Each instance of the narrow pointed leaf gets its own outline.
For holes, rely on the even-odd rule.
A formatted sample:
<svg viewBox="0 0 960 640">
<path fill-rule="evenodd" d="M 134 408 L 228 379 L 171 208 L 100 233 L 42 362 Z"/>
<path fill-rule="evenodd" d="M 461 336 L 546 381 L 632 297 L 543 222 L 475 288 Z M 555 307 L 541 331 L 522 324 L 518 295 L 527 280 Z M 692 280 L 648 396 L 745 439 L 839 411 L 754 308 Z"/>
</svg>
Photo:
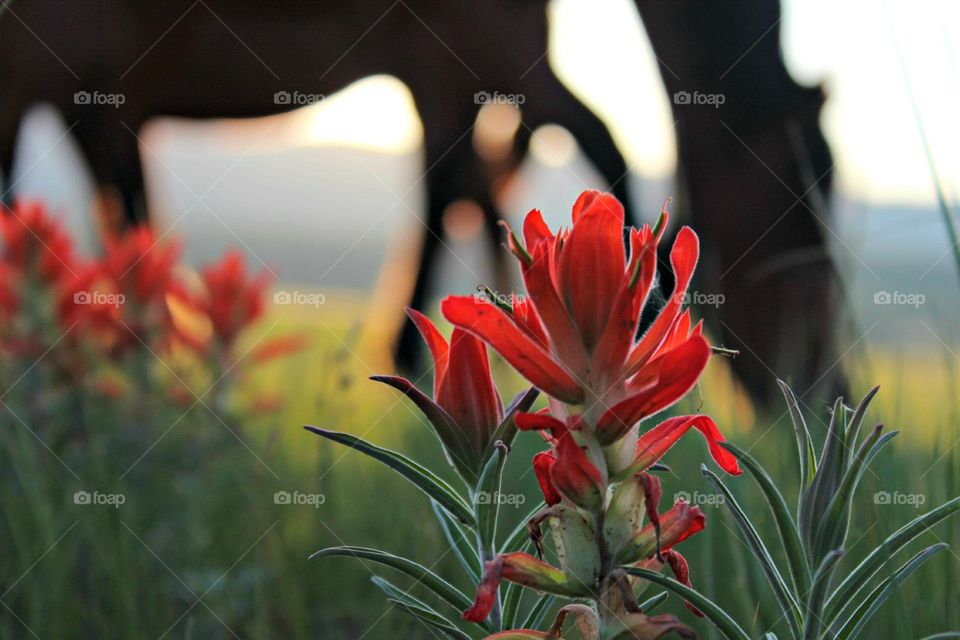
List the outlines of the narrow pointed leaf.
<svg viewBox="0 0 960 640">
<path fill-rule="evenodd" d="M 655 583 L 667 589 L 692 604 L 704 614 L 720 631 L 728 640 L 749 640 L 750 636 L 718 605 L 697 591 L 673 579 L 655 571 L 633 567 L 623 567 L 628 573 Z"/>
<path fill-rule="evenodd" d="M 666 600 L 669 594 L 666 592 L 662 592 L 646 600 L 639 605 L 640 610 L 644 613 L 648 613 L 650 612 Z"/>
<path fill-rule="evenodd" d="M 475 522 L 473 511 L 453 488 L 433 472 L 399 453 L 372 444 L 356 436 L 340 432 L 305 425 L 305 429 L 325 438 L 359 451 L 385 464 L 411 482 L 427 495 L 437 501 L 461 522 L 472 526 Z"/>
<path fill-rule="evenodd" d="M 801 492 L 807 488 L 816 471 L 816 455 L 812 440 L 796 398 L 790 388 L 781 380 L 777 380 L 786 400 L 797 441 L 800 466 L 801 484 L 800 482 Z"/>
<path fill-rule="evenodd" d="M 787 505 L 786 500 L 764 468 L 749 453 L 728 442 L 720 444 L 738 458 L 753 476 L 770 506 L 787 558 L 794 587 L 794 594 L 804 594 L 809 591 L 811 577 L 799 532 Z"/>
<path fill-rule="evenodd" d="M 823 448 L 817 470 L 808 489 L 803 495 L 799 517 L 799 525 L 802 536 L 806 543 L 808 550 L 813 550 L 819 523 L 819 516 L 823 514 L 843 471 L 843 459 L 845 427 L 843 420 L 844 408 L 841 397 L 834 403 L 826 441 Z M 819 560 L 819 556 L 813 556 L 810 561 L 815 562 Z"/>
<path fill-rule="evenodd" d="M 504 590 L 502 613 L 503 627 L 508 629 L 515 628 L 520 605 L 524 589 L 520 585 L 513 583 L 508 583 Z"/>
<path fill-rule="evenodd" d="M 892 555 L 898 552 L 917 537 L 939 522 L 960 511 L 960 496 L 916 518 L 896 531 L 877 547 L 858 565 L 853 569 L 829 597 L 825 605 L 826 620 L 834 618 L 840 609 L 844 606 L 860 591 Z"/>
<path fill-rule="evenodd" d="M 495 543 L 495 536 L 501 503 L 500 496 L 501 481 L 508 450 L 506 444 L 500 443 L 486 463 L 479 479 L 474 497 L 474 504 L 478 535 L 480 544 L 484 551 L 484 561 L 492 560 L 496 552 Z"/>
<path fill-rule="evenodd" d="M 541 596 L 531 609 L 521 627 L 527 629 L 538 629 L 542 624 L 547 614 L 557 599 L 557 596 L 551 595 Z"/>
<path fill-rule="evenodd" d="M 948 549 L 949 545 L 945 543 L 938 543 L 918 553 L 906 563 L 897 569 L 894 574 L 882 582 L 859 604 L 834 637 L 838 640 L 852 640 L 858 637 L 871 618 L 888 599 L 898 591 L 898 587 L 928 560 L 941 551 Z"/>
<path fill-rule="evenodd" d="M 398 376 L 372 376 L 371 380 L 377 381 L 392 387 L 407 396 L 420 410 L 431 426 L 433 431 L 441 443 L 448 461 L 469 485 L 475 482 L 479 471 L 479 464 L 470 438 L 449 414 L 436 402 L 421 391 L 410 381 Z"/>
<path fill-rule="evenodd" d="M 813 585 L 806 604 L 805 621 L 803 632 L 803 640 L 815 640 L 819 635 L 823 622 L 826 618 L 823 614 L 822 608 L 831 577 L 837 563 L 844 554 L 842 548 L 830 552 L 823 560 L 814 576 Z"/>
<path fill-rule="evenodd" d="M 471 636 L 460 630 L 434 611 L 417 606 L 411 605 L 405 602 L 392 599 L 387 600 L 393 606 L 419 619 L 428 625 L 437 629 L 447 637 L 453 640 L 471 640 Z"/>
<path fill-rule="evenodd" d="M 515 418 L 518 413 L 529 411 L 533 404 L 539 396 L 539 390 L 535 388 L 531 388 L 520 393 L 513 399 L 504 412 L 504 416 L 491 438 L 487 453 L 488 455 L 492 454 L 494 445 L 497 441 L 501 441 L 511 448 L 517 433 L 517 427 L 515 422 Z"/>
<path fill-rule="evenodd" d="M 800 633 L 800 623 L 801 617 L 799 605 L 794 595 L 790 590 L 755 528 L 733 495 L 716 474 L 709 470 L 705 465 L 701 465 L 701 472 L 725 497 L 724 503 L 729 510 L 752 552 L 760 564 L 777 601 L 783 615 L 790 627 L 794 637 L 798 637 Z"/>
<path fill-rule="evenodd" d="M 842 546 L 848 529 L 852 499 L 868 459 L 868 454 L 881 438 L 882 425 L 878 425 L 861 444 L 842 476 L 838 487 L 824 511 L 820 515 L 821 521 L 814 545 L 815 557 L 821 557 L 832 549 Z M 851 446 L 854 441 L 849 441 Z"/>
<path fill-rule="evenodd" d="M 422 565 L 414 561 L 376 549 L 353 546 L 328 547 L 312 554 L 309 559 L 328 557 L 350 557 L 373 562 L 392 568 L 412 578 L 436 595 L 456 610 L 461 611 L 469 608 L 472 604 L 472 600 L 455 587 Z"/>
<path fill-rule="evenodd" d="M 431 500 L 431 505 L 448 545 L 467 575 L 471 583 L 475 584 L 480 580 L 481 564 L 475 548 L 475 536 L 469 535 L 453 517 L 435 500 Z"/>
</svg>

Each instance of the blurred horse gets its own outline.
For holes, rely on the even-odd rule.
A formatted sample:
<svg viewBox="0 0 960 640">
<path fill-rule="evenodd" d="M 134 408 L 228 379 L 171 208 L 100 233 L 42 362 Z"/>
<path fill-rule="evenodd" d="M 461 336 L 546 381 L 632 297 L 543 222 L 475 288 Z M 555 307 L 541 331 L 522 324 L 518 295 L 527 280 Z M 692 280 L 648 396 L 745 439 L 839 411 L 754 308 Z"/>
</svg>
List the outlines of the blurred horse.
<svg viewBox="0 0 960 640">
<path fill-rule="evenodd" d="M 438 0 L 381 0 L 303 3 L 296 0 L 167 0 L 163 2 L 2 0 L 0 34 L 6 54 L 0 58 L 0 168 L 10 171 L 20 115 L 34 102 L 47 101 L 62 111 L 100 186 L 114 188 L 129 218 L 144 216 L 144 183 L 137 134 L 147 120 L 160 116 L 198 118 L 267 116 L 300 106 L 298 97 L 332 93 L 363 77 L 386 73 L 404 82 L 412 94 L 424 131 L 427 203 L 425 232 L 410 306 L 423 308 L 428 294 L 429 277 L 442 242 L 444 211 L 457 200 L 473 200 L 483 211 L 486 235 L 499 262 L 495 186 L 521 163 L 534 130 L 549 121 L 567 129 L 627 209 L 629 223 L 634 223 L 623 158 L 604 123 L 560 82 L 547 64 L 548 37 L 547 0 L 488 0 L 482 3 Z M 801 312 L 822 304 L 811 333 L 816 343 L 793 340 L 815 364 L 802 378 L 810 380 L 829 350 L 824 341 L 832 325 L 829 263 L 823 260 L 824 241 L 810 202 L 826 193 L 829 153 L 818 129 L 819 93 L 799 87 L 789 77 L 779 57 L 779 6 L 775 0 L 742 0 L 733 3 L 637 0 L 669 92 L 725 93 L 722 109 L 674 100 L 681 176 L 689 194 L 688 213 L 705 239 L 703 288 L 727 296 L 723 309 L 711 317 L 716 335 L 744 351 L 733 367 L 756 397 L 765 397 L 786 336 L 797 335 Z M 477 152 L 472 131 L 484 98 L 496 94 L 523 96 L 522 119 L 507 154 L 493 161 Z M 411 367 L 420 348 L 412 324 L 406 323 L 397 344 L 398 364 Z M 773 185 L 764 164 L 784 183 Z M 798 133 L 794 145 L 788 135 L 791 125 Z"/>
<path fill-rule="evenodd" d="M 490 0 L 479 4 L 430 0 L 331 2 L 212 0 L 173 0 L 133 3 L 117 0 L 78 3 L 49 0 L 14 1 L 0 20 L 0 40 L 8 54 L 0 58 L 0 168 L 10 171 L 20 115 L 32 103 L 45 100 L 62 111 L 91 166 L 98 185 L 115 188 L 129 217 L 144 216 L 144 183 L 137 134 L 146 121 L 159 116 L 198 118 L 265 116 L 301 106 L 300 98 L 332 93 L 361 78 L 378 74 L 394 75 L 409 88 L 424 128 L 427 204 L 424 238 L 410 306 L 422 308 L 427 297 L 430 272 L 443 240 L 442 215 L 451 203 L 463 199 L 475 201 L 483 211 L 486 235 L 498 257 L 498 213 L 493 186 L 523 160 L 533 130 L 545 123 L 557 123 L 569 131 L 618 197 L 629 206 L 625 162 L 604 123 L 558 80 L 544 59 L 548 38 L 546 0 Z M 472 132 L 479 108 L 493 96 L 522 96 L 523 118 L 511 150 L 499 162 L 486 161 L 475 150 Z M 399 340 L 398 359 L 409 366 L 420 346 L 409 323 Z"/>
</svg>

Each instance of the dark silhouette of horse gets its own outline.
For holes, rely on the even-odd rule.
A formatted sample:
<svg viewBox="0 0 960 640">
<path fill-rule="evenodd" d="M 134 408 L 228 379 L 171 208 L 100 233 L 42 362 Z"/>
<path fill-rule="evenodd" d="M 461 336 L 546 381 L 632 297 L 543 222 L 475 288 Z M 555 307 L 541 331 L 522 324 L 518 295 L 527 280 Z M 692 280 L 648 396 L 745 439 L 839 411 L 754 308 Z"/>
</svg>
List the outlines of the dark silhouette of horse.
<svg viewBox="0 0 960 640">
<path fill-rule="evenodd" d="M 383 0 L 328 2 L 225 0 L 169 0 L 153 3 L 112 0 L 79 3 L 44 0 L 3 0 L 6 11 L 0 14 L 0 38 L 6 54 L 0 57 L 0 167 L 9 172 L 20 115 L 32 103 L 45 100 L 60 109 L 89 161 L 98 184 L 115 188 L 129 216 L 143 216 L 144 188 L 137 133 L 149 119 L 162 115 L 195 118 L 263 116 L 299 107 L 299 96 L 329 94 L 365 76 L 388 74 L 407 84 L 424 128 L 427 200 L 426 227 L 411 305 L 422 309 L 443 232 L 442 217 L 449 204 L 467 198 L 483 209 L 486 234 L 500 259 L 494 184 L 523 159 L 533 130 L 546 122 L 559 124 L 570 132 L 632 216 L 624 160 L 605 125 L 557 79 L 547 63 L 548 31 L 545 0 L 487 0 L 483 3 L 442 0 Z M 756 397 L 770 385 L 776 354 L 811 304 L 829 309 L 830 266 L 822 257 L 823 237 L 811 214 L 815 186 L 800 170 L 804 156 L 817 179 L 830 157 L 816 123 L 820 94 L 800 88 L 789 78 L 779 56 L 778 3 L 772 0 L 743 0 L 737 3 L 637 0 L 669 92 L 725 93 L 722 109 L 675 102 L 682 178 L 690 198 L 684 204 L 705 241 L 703 289 L 724 293 L 727 302 L 713 319 L 715 333 L 744 352 L 733 366 Z M 475 150 L 472 132 L 483 92 L 523 95 L 522 122 L 506 161 L 485 162 Z M 804 350 L 814 373 L 829 350 L 826 340 L 833 323 L 829 311 L 822 311 L 809 335 L 819 342 Z M 409 322 L 398 340 L 398 363 L 409 366 L 420 348 Z M 801 143 L 790 143 L 791 121 Z M 784 183 L 772 183 L 764 164 Z M 786 209 L 788 220 L 775 220 Z"/>
<path fill-rule="evenodd" d="M 487 235 L 496 250 L 499 216 L 492 193 L 493 182 L 522 159 L 532 130 L 549 121 L 568 129 L 620 199 L 628 203 L 625 163 L 606 126 L 555 77 L 548 64 L 539 64 L 547 49 L 546 2 L 509 0 L 463 3 L 434 0 L 374 0 L 362 2 L 307 2 L 276 0 L 269 3 L 238 0 L 170 0 L 154 3 L 132 3 L 118 0 L 78 3 L 31 0 L 12 4 L 0 20 L 0 40 L 9 54 L 0 59 L 0 166 L 9 171 L 20 114 L 34 101 L 47 101 L 61 110 L 89 161 L 98 184 L 115 187 L 129 215 L 143 216 L 144 182 L 136 134 L 147 120 L 161 115 L 194 118 L 263 116 L 298 107 L 299 97 L 331 93 L 362 77 L 387 73 L 404 82 L 412 94 L 425 132 L 427 208 L 426 229 L 411 305 L 422 309 L 427 293 L 430 272 L 441 243 L 443 212 L 454 200 L 474 200 L 484 211 Z M 494 167 L 481 161 L 473 147 L 472 129 L 480 106 L 480 94 L 523 95 L 523 124 L 508 162 Z M 410 364 L 419 347 L 411 325 L 406 326 L 397 349 L 403 364 Z"/>
</svg>

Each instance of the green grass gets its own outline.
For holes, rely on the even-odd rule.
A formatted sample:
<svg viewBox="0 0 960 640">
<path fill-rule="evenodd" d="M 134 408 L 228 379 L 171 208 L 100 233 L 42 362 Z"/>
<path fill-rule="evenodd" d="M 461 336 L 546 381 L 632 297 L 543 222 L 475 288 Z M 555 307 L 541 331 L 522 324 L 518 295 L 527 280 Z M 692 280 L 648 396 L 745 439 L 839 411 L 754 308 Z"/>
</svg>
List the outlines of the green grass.
<svg viewBox="0 0 960 640">
<path fill-rule="evenodd" d="M 386 365 L 371 330 L 357 331 L 355 301 L 285 315 L 271 333 L 304 330 L 313 340 L 309 351 L 270 365 L 240 381 L 222 423 L 201 405 L 187 409 L 156 398 L 133 403 L 82 396 L 82 402 L 43 396 L 44 381 L 29 373 L 2 399 L 27 426 L 6 409 L 0 416 L 0 594 L 0 638 L 217 638 L 435 638 L 434 634 L 389 606 L 370 580 L 374 567 L 351 559 L 306 560 L 311 551 L 343 543 L 381 548 L 419 560 L 470 593 L 422 494 L 371 460 L 302 431 L 305 423 L 352 432 L 440 469 L 442 453 L 417 413 L 392 390 L 365 379 Z M 876 382 L 884 385 L 868 421 L 904 431 L 874 464 L 857 497 L 848 563 L 852 563 L 900 524 L 956 494 L 958 464 L 956 382 L 951 363 L 935 353 L 905 358 L 895 354 L 871 353 L 871 369 L 854 383 L 858 394 Z M 771 627 L 785 638 L 765 582 L 723 507 L 704 506 L 709 529 L 682 545 L 698 589 L 728 609 L 755 637 Z M 710 412 L 729 438 L 755 455 L 795 499 L 796 466 L 790 420 L 785 416 L 756 417 L 733 390 L 719 361 L 702 384 L 703 410 Z M 960 559 L 946 553 L 914 576 L 871 626 L 865 637 L 916 637 L 960 626 Z M 674 471 L 663 475 L 665 506 L 678 490 L 712 492 L 698 467 L 707 456 L 702 442 L 692 433 L 664 459 Z M 533 503 L 536 489 L 528 470 L 530 456 L 542 446 L 535 435 L 522 435 L 508 462 L 505 487 L 523 489 L 529 500 L 523 509 L 506 509 L 510 527 Z M 772 520 L 751 478 L 726 480 L 765 537 L 775 535 Z M 73 504 L 77 490 L 124 494 L 122 506 Z M 924 506 L 873 504 L 876 490 L 924 495 Z M 928 545 L 943 539 L 960 554 L 960 529 L 948 521 L 925 535 Z M 278 393 L 284 408 L 254 417 L 247 410 L 252 397 Z M 675 613 L 708 637 L 716 635 L 672 597 L 656 611 Z M 324 496 L 320 506 L 274 504 L 277 490 Z M 808 422 L 816 437 L 823 437 L 826 400 L 809 400 Z M 508 395 L 521 388 L 521 382 L 502 365 L 496 368 Z M 695 393 L 686 409 L 695 410 L 700 401 Z M 261 332 L 275 325 L 272 317 L 263 322 Z"/>
</svg>

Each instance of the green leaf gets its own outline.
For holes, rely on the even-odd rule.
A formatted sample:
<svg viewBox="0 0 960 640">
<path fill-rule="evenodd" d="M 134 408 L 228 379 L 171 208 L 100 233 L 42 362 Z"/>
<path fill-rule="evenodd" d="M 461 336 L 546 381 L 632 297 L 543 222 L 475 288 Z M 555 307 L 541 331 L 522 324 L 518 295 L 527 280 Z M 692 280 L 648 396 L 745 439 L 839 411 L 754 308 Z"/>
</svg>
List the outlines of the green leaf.
<svg viewBox="0 0 960 640">
<path fill-rule="evenodd" d="M 948 549 L 949 545 L 945 543 L 939 543 L 920 552 L 895 571 L 893 575 L 882 582 L 859 604 L 834 637 L 837 640 L 852 640 L 860 634 L 869 620 L 890 597 L 897 591 L 898 587 L 929 559 L 939 552 Z"/>
<path fill-rule="evenodd" d="M 310 559 L 329 557 L 351 557 L 363 560 L 368 560 L 394 569 L 412 578 L 436 595 L 456 610 L 462 611 L 472 607 L 472 601 L 458 589 L 417 562 L 376 549 L 353 546 L 339 546 L 322 549 L 311 555 Z"/>
<path fill-rule="evenodd" d="M 431 505 L 446 540 L 456 558 L 472 583 L 476 584 L 480 579 L 481 565 L 476 549 L 474 535 L 469 535 L 456 520 L 435 500 L 431 500 Z"/>
<path fill-rule="evenodd" d="M 798 523 L 812 564 L 819 560 L 820 556 L 813 554 L 820 515 L 825 513 L 828 504 L 839 482 L 844 469 L 845 408 L 841 398 L 837 398 L 833 406 L 827 437 L 821 455 L 817 470 L 808 489 L 802 496 Z"/>
<path fill-rule="evenodd" d="M 492 455 L 496 441 L 501 441 L 508 447 L 512 447 L 517 431 L 515 420 L 516 415 L 521 412 L 527 412 L 539 396 L 539 391 L 534 387 L 520 393 L 513 399 L 504 412 L 504 417 L 492 435 L 485 455 Z"/>
<path fill-rule="evenodd" d="M 800 483 L 801 493 L 807 488 L 815 473 L 817 468 L 816 454 L 810 434 L 795 396 L 792 391 L 783 380 L 777 380 L 786 400 L 797 441 L 800 466 Z"/>
<path fill-rule="evenodd" d="M 758 560 L 777 601 L 783 616 L 787 621 L 795 638 L 800 636 L 800 628 L 799 624 L 801 619 L 800 607 L 793 593 L 789 590 L 783 577 L 768 550 L 759 536 L 755 528 L 732 494 L 715 473 L 708 469 L 705 465 L 701 465 L 701 473 L 724 495 L 724 502 L 744 536 L 753 554 Z"/>
<path fill-rule="evenodd" d="M 820 522 L 814 543 L 814 557 L 821 557 L 833 549 L 843 545 L 849 526 L 849 520 L 853 496 L 869 460 L 868 456 L 881 437 L 882 425 L 878 425 L 861 444 L 851 462 L 844 471 L 838 486 L 821 516 Z M 853 444 L 853 440 L 848 440 L 849 446 Z"/>
<path fill-rule="evenodd" d="M 469 640 L 470 636 L 457 628 L 453 621 L 446 618 L 431 607 L 380 576 L 372 576 L 371 581 L 384 592 L 391 605 L 415 617 L 440 630 L 449 637 L 459 640 Z"/>
<path fill-rule="evenodd" d="M 644 613 L 650 613 L 655 608 L 665 601 L 669 595 L 668 592 L 662 592 L 646 600 L 639 605 L 640 610 Z"/>
<path fill-rule="evenodd" d="M 510 629 L 515 628 L 516 619 L 519 612 L 519 607 L 524 589 L 520 585 L 513 583 L 508 583 L 504 591 L 502 614 L 502 625 L 504 629 Z"/>
<path fill-rule="evenodd" d="M 361 452 L 383 463 L 410 481 L 422 491 L 438 502 L 462 523 L 473 526 L 475 522 L 473 511 L 460 495 L 441 478 L 428 469 L 401 454 L 372 444 L 356 436 L 340 432 L 323 429 L 308 425 L 303 428 L 324 438 L 334 441 Z"/>
<path fill-rule="evenodd" d="M 731 452 L 750 472 L 756 481 L 770 506 L 787 558 L 794 587 L 794 594 L 805 594 L 809 591 L 811 577 L 799 532 L 787 505 L 786 500 L 764 468 L 750 454 L 731 443 L 725 442 L 720 445 Z"/>
<path fill-rule="evenodd" d="M 812 588 L 806 604 L 806 612 L 803 634 L 803 640 L 815 640 L 818 636 L 825 617 L 822 612 L 823 604 L 832 574 L 838 562 L 845 552 L 841 549 L 837 549 L 828 553 L 820 565 L 814 576 Z"/>
<path fill-rule="evenodd" d="M 545 617 L 557 599 L 556 595 L 549 595 L 545 596 L 541 596 L 531 609 L 520 628 L 526 629 L 538 629 L 541 625 Z"/>
<path fill-rule="evenodd" d="M 449 638 L 453 640 L 472 640 L 469 635 L 454 626 L 444 618 L 432 610 L 412 605 L 405 602 L 392 599 L 388 599 L 389 603 L 398 609 L 403 611 L 419 619 L 428 625 L 437 629 Z"/>
<path fill-rule="evenodd" d="M 410 381 L 402 377 L 375 375 L 369 379 L 390 386 L 407 396 L 421 411 L 439 440 L 448 462 L 464 480 L 471 487 L 476 481 L 481 463 L 470 437 L 458 423 L 438 404 L 431 398 L 421 391 Z"/>
<path fill-rule="evenodd" d="M 728 640 L 749 640 L 749 635 L 721 608 L 715 603 L 697 591 L 673 579 L 655 571 L 633 567 L 624 567 L 627 573 L 656 583 L 688 601 L 702 612 L 720 631 Z"/>
<path fill-rule="evenodd" d="M 860 428 L 870 403 L 879 390 L 880 386 L 874 386 L 865 396 L 858 405 L 854 413 L 847 426 L 846 442 L 856 442 L 859 438 Z"/>
<path fill-rule="evenodd" d="M 503 468 L 507 457 L 508 447 L 501 442 L 498 447 L 494 448 L 493 453 L 486 462 L 478 482 L 474 496 L 474 504 L 478 538 L 483 552 L 484 561 L 492 560 L 496 552 L 495 543 L 495 536 L 500 505 L 500 491 Z"/>
<path fill-rule="evenodd" d="M 857 594 L 885 563 L 889 558 L 902 549 L 914 539 L 937 523 L 960 511 L 960 496 L 916 518 L 896 531 L 877 547 L 855 568 L 847 576 L 828 598 L 825 605 L 825 619 L 833 619 L 841 609 Z"/>
</svg>

